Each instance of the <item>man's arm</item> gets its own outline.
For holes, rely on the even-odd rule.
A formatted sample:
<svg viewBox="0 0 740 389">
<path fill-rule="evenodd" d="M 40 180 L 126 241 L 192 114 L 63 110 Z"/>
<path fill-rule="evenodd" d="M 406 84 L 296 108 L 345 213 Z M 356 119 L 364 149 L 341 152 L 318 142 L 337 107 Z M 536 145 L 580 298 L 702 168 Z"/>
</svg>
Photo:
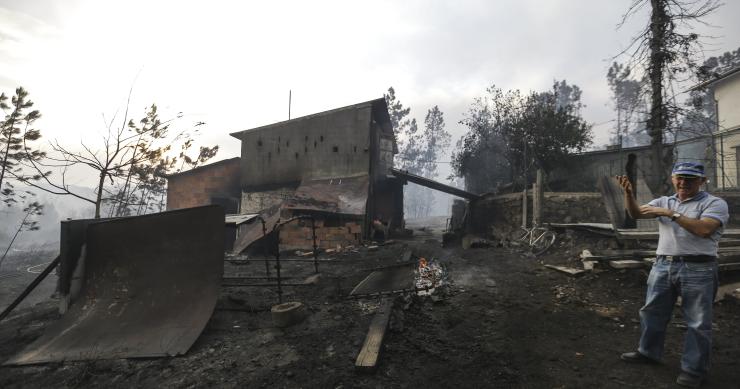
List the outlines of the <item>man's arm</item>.
<svg viewBox="0 0 740 389">
<path fill-rule="evenodd" d="M 677 224 L 693 234 L 703 238 L 708 238 L 723 224 L 720 220 L 710 217 L 706 217 L 699 219 L 690 218 L 682 215 L 674 220 Z M 645 214 L 652 215 L 651 217 L 663 216 L 670 218 L 673 216 L 674 212 L 665 208 L 655 207 L 648 205 L 644 205 L 640 207 L 640 211 Z"/>
<path fill-rule="evenodd" d="M 642 212 L 640 207 L 634 198 L 632 185 L 629 180 L 627 176 L 616 176 L 617 181 L 622 189 L 624 196 L 624 206 L 631 218 L 636 219 L 653 218 L 658 215 L 647 214 Z"/>
</svg>

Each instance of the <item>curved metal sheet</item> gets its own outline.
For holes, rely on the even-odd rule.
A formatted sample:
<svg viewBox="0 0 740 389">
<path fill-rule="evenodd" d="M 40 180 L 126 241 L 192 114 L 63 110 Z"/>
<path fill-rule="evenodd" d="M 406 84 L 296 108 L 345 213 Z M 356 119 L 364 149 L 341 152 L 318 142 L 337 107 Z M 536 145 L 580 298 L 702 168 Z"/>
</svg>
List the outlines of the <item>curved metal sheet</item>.
<svg viewBox="0 0 740 389">
<path fill-rule="evenodd" d="M 60 320 L 51 325 L 42 336 L 5 364 L 20 365 L 69 360 L 80 360 L 171 356 L 185 353 L 201 333 L 215 308 L 223 272 L 224 237 L 224 212 L 219 206 L 207 206 L 108 221 L 89 225 L 86 236 L 85 276 L 80 297 Z"/>
</svg>

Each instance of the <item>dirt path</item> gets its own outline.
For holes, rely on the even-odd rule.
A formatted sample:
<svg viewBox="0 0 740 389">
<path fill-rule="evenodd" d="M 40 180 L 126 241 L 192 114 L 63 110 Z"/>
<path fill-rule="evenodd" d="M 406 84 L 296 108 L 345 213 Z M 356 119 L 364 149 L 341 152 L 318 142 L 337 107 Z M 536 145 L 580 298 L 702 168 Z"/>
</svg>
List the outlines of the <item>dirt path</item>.
<svg viewBox="0 0 740 389">
<path fill-rule="evenodd" d="M 420 383 L 419 387 L 572 387 L 582 388 L 603 387 L 628 387 L 651 388 L 672 387 L 678 373 L 683 327 L 680 317 L 675 318 L 669 329 L 665 364 L 657 366 L 636 366 L 623 363 L 618 359 L 619 353 L 635 349 L 639 334 L 638 310 L 642 302 L 646 275 L 643 270 L 609 271 L 576 279 L 543 268 L 537 260 L 512 253 L 504 249 L 474 249 L 454 254 L 449 266 L 456 288 L 454 295 L 440 304 L 424 301 L 406 313 L 405 330 L 392 336 L 389 343 L 388 370 L 411 364 L 412 369 L 398 374 L 401 382 Z M 740 306 L 721 303 L 716 307 L 714 368 L 707 388 L 736 388 L 740 375 L 735 367 L 740 337 L 736 324 L 740 318 Z"/>
</svg>

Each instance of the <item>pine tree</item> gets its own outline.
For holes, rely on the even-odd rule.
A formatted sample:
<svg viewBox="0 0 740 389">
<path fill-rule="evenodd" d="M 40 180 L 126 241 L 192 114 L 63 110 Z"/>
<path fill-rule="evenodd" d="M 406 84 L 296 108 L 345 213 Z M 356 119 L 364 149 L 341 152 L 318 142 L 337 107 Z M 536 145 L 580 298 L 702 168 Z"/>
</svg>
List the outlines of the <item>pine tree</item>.
<svg viewBox="0 0 740 389">
<path fill-rule="evenodd" d="M 38 149 L 34 148 L 34 142 L 41 138 L 41 134 L 39 130 L 32 127 L 34 123 L 41 115 L 38 110 L 31 110 L 34 104 L 28 97 L 28 91 L 18 86 L 8 105 L 8 98 L 4 93 L 0 94 L 0 107 L 6 115 L 0 125 L 0 195 L 4 203 L 9 206 L 26 197 L 31 192 L 18 192 L 13 184 L 30 180 L 37 181 L 47 176 L 51 173 L 39 171 L 34 175 L 29 175 L 24 168 L 30 163 L 39 162 L 45 157 L 45 153 Z"/>
</svg>

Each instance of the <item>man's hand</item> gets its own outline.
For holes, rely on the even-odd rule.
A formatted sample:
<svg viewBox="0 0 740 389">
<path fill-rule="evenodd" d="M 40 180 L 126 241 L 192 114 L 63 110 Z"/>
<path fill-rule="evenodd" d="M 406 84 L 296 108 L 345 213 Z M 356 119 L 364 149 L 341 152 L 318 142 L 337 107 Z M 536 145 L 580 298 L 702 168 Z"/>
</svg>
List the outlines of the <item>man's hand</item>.
<svg viewBox="0 0 740 389">
<path fill-rule="evenodd" d="M 615 177 L 619 184 L 626 196 L 627 195 L 632 196 L 633 192 L 633 188 L 632 185 L 627 176 L 622 176 L 618 175 Z"/>
<path fill-rule="evenodd" d="M 639 207 L 640 215 L 647 215 L 651 217 L 665 216 L 666 217 L 672 217 L 673 213 L 670 209 L 658 207 L 647 205 L 643 205 Z"/>
<path fill-rule="evenodd" d="M 636 201 L 634 197 L 633 187 L 630 181 L 627 176 L 619 176 L 619 175 L 615 177 L 619 184 L 622 189 L 624 196 L 624 204 L 625 208 L 631 217 L 635 219 L 644 218 L 651 218 L 656 216 L 644 213 L 639 206 Z"/>
</svg>

